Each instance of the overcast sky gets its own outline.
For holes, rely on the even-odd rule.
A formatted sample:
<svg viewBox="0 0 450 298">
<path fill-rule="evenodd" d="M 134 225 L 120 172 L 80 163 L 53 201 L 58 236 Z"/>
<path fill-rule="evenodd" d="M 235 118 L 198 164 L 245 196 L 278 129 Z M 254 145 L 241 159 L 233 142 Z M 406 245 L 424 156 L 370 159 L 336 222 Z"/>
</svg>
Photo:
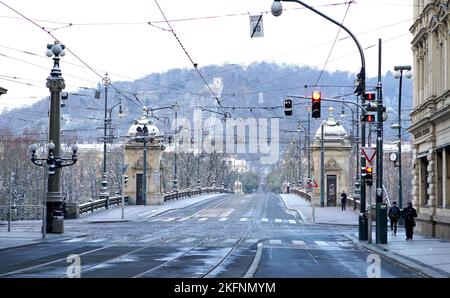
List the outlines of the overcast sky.
<svg viewBox="0 0 450 298">
<path fill-rule="evenodd" d="M 98 73 L 88 69 L 75 57 L 69 53 L 61 59 L 61 69 L 67 85 L 66 91 L 73 91 L 80 87 L 95 87 L 107 70 L 113 81 L 133 80 L 154 72 L 161 72 L 173 68 L 192 68 L 191 64 L 172 34 L 164 29 L 168 28 L 154 0 L 129 0 L 125 1 L 103 0 L 54 1 L 46 0 L 0 0 L 0 15 L 1 37 L 0 44 L 0 86 L 9 90 L 0 99 L 0 110 L 6 107 L 18 107 L 49 95 L 45 82 L 53 63 L 45 55 L 47 43 L 53 43 L 53 38 L 47 33 L 5 6 L 10 6 L 54 35 L 80 58 Z M 321 69 L 328 55 L 339 28 L 321 17 L 295 3 L 283 3 L 284 13 L 278 18 L 270 14 L 271 0 L 157 0 L 171 24 L 173 29 L 192 58 L 200 67 L 211 64 L 237 63 L 242 64 L 264 61 L 312 66 Z M 357 0 L 349 6 L 345 1 L 335 0 L 304 1 L 340 22 L 346 14 L 344 23 L 356 36 L 365 50 L 368 76 L 377 76 L 377 44 L 380 37 L 383 41 L 383 73 L 393 69 L 393 65 L 412 64 L 412 58 L 409 28 L 412 24 L 413 0 Z M 360 60 L 356 45 L 342 30 L 327 65 L 326 70 L 346 70 L 356 73 L 360 68 Z M 250 38 L 249 14 L 263 14 L 264 38 Z"/>
</svg>

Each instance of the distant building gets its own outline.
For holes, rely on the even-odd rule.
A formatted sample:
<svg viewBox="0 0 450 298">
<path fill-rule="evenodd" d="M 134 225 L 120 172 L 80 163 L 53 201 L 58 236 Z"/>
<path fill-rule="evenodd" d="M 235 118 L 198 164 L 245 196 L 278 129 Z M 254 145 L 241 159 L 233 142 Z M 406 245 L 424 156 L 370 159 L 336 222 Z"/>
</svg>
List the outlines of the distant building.
<svg viewBox="0 0 450 298">
<path fill-rule="evenodd" d="M 346 131 L 340 121 L 336 121 L 333 116 L 334 108 L 330 107 L 328 119 L 324 123 L 324 134 L 323 138 L 324 142 L 324 206 L 337 206 L 341 205 L 340 194 L 343 191 L 349 192 L 350 179 L 349 174 L 350 153 L 352 148 Z M 320 162 L 321 142 L 322 138 L 320 125 L 314 137 L 314 141 L 311 147 L 312 155 L 312 172 L 313 184 L 312 203 L 316 206 L 320 206 L 321 160 Z M 317 183 L 318 187 L 314 187 Z"/>
<path fill-rule="evenodd" d="M 420 234 L 441 238 L 450 239 L 450 72 L 450 34 L 449 1 L 438 1 L 414 0 L 414 22 L 410 29 L 413 35 L 412 46 L 414 61 L 414 77 L 413 110 L 410 115 L 413 120 L 408 130 L 413 136 L 413 171 L 414 177 L 412 183 L 413 187 L 410 199 L 418 212 L 417 224 L 416 228 Z"/>
</svg>

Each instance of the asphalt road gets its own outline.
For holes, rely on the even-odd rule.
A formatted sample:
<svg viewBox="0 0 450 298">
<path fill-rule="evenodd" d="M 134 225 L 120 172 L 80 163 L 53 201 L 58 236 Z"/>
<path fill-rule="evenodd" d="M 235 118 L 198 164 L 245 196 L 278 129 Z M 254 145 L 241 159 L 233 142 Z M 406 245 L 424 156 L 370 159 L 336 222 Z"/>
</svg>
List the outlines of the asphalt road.
<svg viewBox="0 0 450 298">
<path fill-rule="evenodd" d="M 86 223 L 82 224 L 66 221 L 65 226 L 66 231 L 76 231 L 87 235 L 69 240 L 42 243 L 26 247 L 3 250 L 0 256 L 0 277 L 64 277 L 74 272 L 73 256 L 79 257 L 81 278 L 100 277 L 182 277 L 243 277 L 251 267 L 255 277 L 367 277 L 371 253 L 353 244 L 344 234 L 354 232 L 355 227 L 304 224 L 296 213 L 286 209 L 280 196 L 272 194 L 255 194 L 253 195 L 225 195 L 209 199 L 182 209 L 170 211 L 157 216 L 145 215 L 134 221 L 118 223 Z M 392 264 L 387 260 L 381 259 L 380 277 L 415 277 L 413 274 Z"/>
</svg>

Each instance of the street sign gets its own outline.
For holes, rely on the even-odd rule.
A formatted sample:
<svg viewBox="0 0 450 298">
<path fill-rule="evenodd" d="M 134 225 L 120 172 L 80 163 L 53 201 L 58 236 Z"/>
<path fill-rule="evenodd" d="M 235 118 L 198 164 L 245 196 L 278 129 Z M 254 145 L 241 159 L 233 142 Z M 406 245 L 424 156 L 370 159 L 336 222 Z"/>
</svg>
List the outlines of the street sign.
<svg viewBox="0 0 450 298">
<path fill-rule="evenodd" d="M 263 23 L 262 14 L 260 15 L 250 15 L 250 34 L 251 38 L 258 37 L 263 37 Z"/>
<path fill-rule="evenodd" d="M 156 179 L 157 178 L 159 178 L 160 174 L 161 173 L 157 170 L 154 170 L 152 174 L 154 176 L 152 177 Z"/>
<path fill-rule="evenodd" d="M 376 148 L 374 147 L 362 147 L 361 150 L 366 159 L 369 164 L 371 164 L 374 159 L 376 155 Z"/>
<path fill-rule="evenodd" d="M 314 187 L 317 188 L 318 188 L 318 185 L 316 181 L 314 179 Z"/>
</svg>

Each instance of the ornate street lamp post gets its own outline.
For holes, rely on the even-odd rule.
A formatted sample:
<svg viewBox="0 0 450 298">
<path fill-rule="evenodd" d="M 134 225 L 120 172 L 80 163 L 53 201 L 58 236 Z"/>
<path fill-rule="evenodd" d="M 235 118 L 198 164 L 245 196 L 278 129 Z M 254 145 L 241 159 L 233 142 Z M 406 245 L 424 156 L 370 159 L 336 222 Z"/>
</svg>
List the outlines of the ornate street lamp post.
<svg viewBox="0 0 450 298">
<path fill-rule="evenodd" d="M 411 70 L 411 66 L 407 65 L 401 66 L 394 66 L 395 73 L 394 74 L 394 78 L 399 79 L 399 88 L 398 111 L 398 121 L 397 125 L 393 125 L 390 127 L 398 129 L 398 158 L 397 156 L 398 162 L 398 184 L 398 205 L 401 210 L 402 208 L 403 204 L 402 187 L 403 189 L 402 176 L 402 152 L 401 143 L 402 145 L 401 130 L 402 127 L 401 122 L 401 105 L 402 87 L 403 71 L 406 71 L 405 76 L 406 78 L 410 79 L 412 76 Z M 402 224 L 403 218 L 400 219 L 400 224 Z"/>
<path fill-rule="evenodd" d="M 172 109 L 175 113 L 175 119 L 174 138 L 174 165 L 173 184 L 173 189 L 174 191 L 178 191 L 178 189 L 177 182 L 178 184 L 177 175 L 177 146 L 178 140 L 176 137 L 178 129 L 177 126 L 177 114 L 180 109 L 180 107 L 176 102 L 173 106 L 172 104 Z"/>
<path fill-rule="evenodd" d="M 47 48 L 46 55 L 53 58 L 54 64 L 49 77 L 47 78 L 46 87 L 48 87 L 51 93 L 50 98 L 48 150 L 48 157 L 44 159 L 38 159 L 35 154 L 38 145 L 32 145 L 31 149 L 33 153 L 31 161 L 38 166 L 43 166 L 47 164 L 49 168 L 48 174 L 48 182 L 46 200 L 46 232 L 50 233 L 54 233 L 53 224 L 53 219 L 55 215 L 59 215 L 62 210 L 63 204 L 61 188 L 61 167 L 73 165 L 76 161 L 76 144 L 72 149 L 74 153 L 71 159 L 60 158 L 61 150 L 60 135 L 61 131 L 60 124 L 61 92 L 65 87 L 65 83 L 59 65 L 60 57 L 65 55 L 64 46 L 56 40 L 53 45 L 48 43 Z M 63 229 L 63 226 L 58 228 Z"/>
<path fill-rule="evenodd" d="M 108 96 L 108 86 L 110 85 L 111 81 L 107 73 L 106 73 L 104 78 L 103 78 L 102 82 L 104 86 L 105 94 L 105 98 L 104 121 L 104 126 L 103 149 L 103 172 L 101 185 L 102 185 L 100 194 L 100 198 L 105 199 L 108 201 L 109 195 L 107 177 L 107 144 L 108 140 L 107 136 L 108 120 L 107 99 L 108 99 L 107 94 Z M 108 208 L 108 204 L 106 204 L 106 208 Z"/>
</svg>

